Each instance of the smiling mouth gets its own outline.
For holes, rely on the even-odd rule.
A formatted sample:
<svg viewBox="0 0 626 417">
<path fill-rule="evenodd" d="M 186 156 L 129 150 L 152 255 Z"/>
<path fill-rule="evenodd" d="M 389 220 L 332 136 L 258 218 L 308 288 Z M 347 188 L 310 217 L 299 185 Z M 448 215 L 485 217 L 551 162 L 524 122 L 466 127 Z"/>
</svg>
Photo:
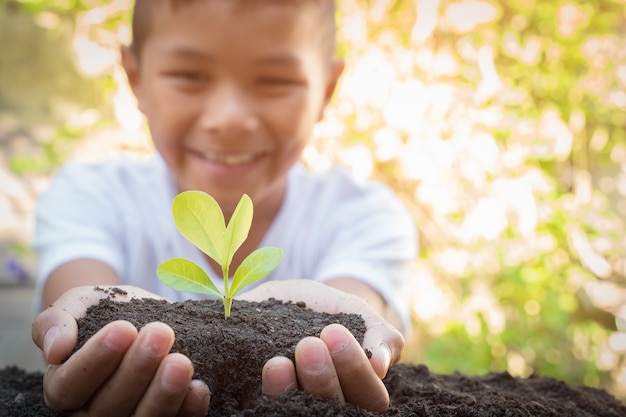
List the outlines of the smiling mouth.
<svg viewBox="0 0 626 417">
<path fill-rule="evenodd" d="M 199 155 L 204 159 L 210 162 L 222 164 L 232 166 L 240 165 L 248 163 L 262 156 L 262 153 L 252 153 L 230 154 L 223 154 L 212 152 L 195 152 Z"/>
</svg>

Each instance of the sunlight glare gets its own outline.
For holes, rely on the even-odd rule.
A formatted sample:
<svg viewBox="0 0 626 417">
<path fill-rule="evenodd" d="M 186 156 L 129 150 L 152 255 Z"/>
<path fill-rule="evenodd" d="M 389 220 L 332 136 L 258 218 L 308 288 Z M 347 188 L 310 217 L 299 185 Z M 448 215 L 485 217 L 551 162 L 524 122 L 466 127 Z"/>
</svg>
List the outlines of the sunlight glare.
<svg viewBox="0 0 626 417">
<path fill-rule="evenodd" d="M 494 182 L 494 192 L 501 200 L 505 202 L 509 211 L 515 214 L 515 228 L 517 233 L 527 238 L 533 235 L 539 222 L 538 206 L 537 201 L 533 192 L 529 178 L 519 178 L 511 180 L 502 180 Z"/>
<path fill-rule="evenodd" d="M 623 302 L 625 294 L 619 286 L 613 283 L 598 281 L 590 281 L 585 284 L 584 288 L 587 295 L 588 295 L 594 306 L 607 310 L 612 310 Z"/>
<path fill-rule="evenodd" d="M 350 168 L 355 177 L 361 180 L 370 177 L 373 171 L 374 164 L 370 150 L 365 146 L 361 144 L 358 144 L 353 146 L 342 149 L 340 156 L 341 161 Z"/>
<path fill-rule="evenodd" d="M 448 275 L 460 277 L 465 275 L 470 268 L 471 263 L 470 262 L 471 253 L 469 251 L 452 248 L 446 248 L 434 255 L 432 261 Z"/>
<path fill-rule="evenodd" d="M 567 230 L 571 245 L 579 257 L 584 266 L 598 277 L 601 278 L 607 278 L 612 274 L 612 269 L 607 260 L 596 252 L 591 245 L 586 234 L 582 231 L 578 225 L 570 225 Z M 597 300 L 601 302 L 601 297 Z"/>
<path fill-rule="evenodd" d="M 419 131 L 420 125 L 420 120 L 423 116 L 430 98 L 428 94 L 428 89 L 418 79 L 411 79 L 409 80 L 396 82 L 392 87 L 389 101 L 383 110 L 383 118 L 386 123 L 391 126 L 409 133 Z"/>
<path fill-rule="evenodd" d="M 401 138 L 397 130 L 388 126 L 384 126 L 375 132 L 372 139 L 375 145 L 375 156 L 378 161 L 385 162 L 393 159 L 399 156 L 403 146 Z"/>
<path fill-rule="evenodd" d="M 117 86 L 117 90 L 113 99 L 113 105 L 115 116 L 117 121 L 124 130 L 129 133 L 137 133 L 142 129 L 143 123 L 143 117 L 137 106 L 136 100 L 127 84 L 125 77 L 120 68 L 116 68 L 113 76 Z"/>
<path fill-rule="evenodd" d="M 626 333 L 624 333 L 616 332 L 611 335 L 608 340 L 609 346 L 616 352 L 626 352 Z"/>
<path fill-rule="evenodd" d="M 85 12 L 81 17 L 82 21 L 86 24 L 91 25 L 97 25 L 101 24 L 106 21 L 108 17 L 108 13 L 105 7 L 97 7 L 92 9 Z"/>
<path fill-rule="evenodd" d="M 41 27 L 49 30 L 57 28 L 61 22 L 61 20 L 57 14 L 49 12 L 42 12 L 37 14 L 35 18 L 35 22 Z"/>
<path fill-rule="evenodd" d="M 411 32 L 411 41 L 418 44 L 422 43 L 428 39 L 434 31 L 436 27 L 438 19 L 438 8 L 441 0 L 415 0 L 417 9 L 417 18 Z"/>
<path fill-rule="evenodd" d="M 502 88 L 502 82 L 495 66 L 494 59 L 493 48 L 490 46 L 482 46 L 478 51 L 478 64 L 482 77 L 475 94 L 475 99 L 477 103 L 483 103 L 496 94 Z"/>
<path fill-rule="evenodd" d="M 376 49 L 372 49 L 366 53 L 349 67 L 345 77 L 339 87 L 339 93 L 340 97 L 346 97 L 357 107 L 362 107 L 370 104 L 376 107 L 380 106 L 388 100 L 391 88 L 397 78 L 395 69 L 383 51 Z"/>
<path fill-rule="evenodd" d="M 451 3 L 447 8 L 445 14 L 446 19 L 454 29 L 460 32 L 469 32 L 479 25 L 489 23 L 495 21 L 498 17 L 499 13 L 497 8 L 491 3 L 486 1 L 468 0 Z"/>
<path fill-rule="evenodd" d="M 512 376 L 519 377 L 526 377 L 530 373 L 530 369 L 527 364 L 525 359 L 520 353 L 514 352 L 510 352 L 507 356 L 507 367 L 508 371 Z"/>
<path fill-rule="evenodd" d="M 622 91 L 613 91 L 609 93 L 608 98 L 608 102 L 613 105 L 620 108 L 626 109 L 626 92 Z"/>
<path fill-rule="evenodd" d="M 117 54 L 115 50 L 103 47 L 96 43 L 86 37 L 76 36 L 73 41 L 73 45 L 77 59 L 77 63 L 81 71 L 88 77 L 95 77 L 103 74 L 115 65 L 117 61 Z"/>
<path fill-rule="evenodd" d="M 420 278 L 409 281 L 409 288 L 411 296 L 411 305 L 413 313 L 420 319 L 424 321 L 429 321 L 440 315 L 442 315 L 450 310 L 452 306 L 452 297 L 444 292 L 437 284 L 437 281 L 427 267 L 422 265 L 418 265 L 416 275 Z"/>
<path fill-rule="evenodd" d="M 348 12 L 343 19 L 341 31 L 344 37 L 351 43 L 358 45 L 362 45 L 367 43 L 367 18 L 357 5 L 352 7 L 349 14 Z"/>
<path fill-rule="evenodd" d="M 489 334 L 496 335 L 502 333 L 506 325 L 506 319 L 503 311 L 499 306 L 491 290 L 483 283 L 477 283 L 472 287 L 471 295 L 469 299 L 462 308 L 461 317 L 463 317 L 466 329 L 471 336 L 478 337 L 482 335 L 482 326 L 479 316 L 486 322 Z"/>
<path fill-rule="evenodd" d="M 462 236 L 468 241 L 473 241 L 479 237 L 489 241 L 495 240 L 506 228 L 508 225 L 506 214 L 506 207 L 502 200 L 492 197 L 482 197 L 468 214 L 461 227 Z"/>
<path fill-rule="evenodd" d="M 569 127 L 563 121 L 556 110 L 551 109 L 545 111 L 542 115 L 539 124 L 539 134 L 544 138 L 551 141 L 549 146 L 551 149 L 546 149 L 546 153 L 550 154 L 561 160 L 566 159 L 570 154 L 573 144 L 573 135 Z"/>
<path fill-rule="evenodd" d="M 560 36 L 565 37 L 571 37 L 575 32 L 578 27 L 586 24 L 589 18 L 586 12 L 574 3 L 564 3 L 559 9 L 557 19 L 558 17 L 558 23 L 557 30 Z"/>
</svg>

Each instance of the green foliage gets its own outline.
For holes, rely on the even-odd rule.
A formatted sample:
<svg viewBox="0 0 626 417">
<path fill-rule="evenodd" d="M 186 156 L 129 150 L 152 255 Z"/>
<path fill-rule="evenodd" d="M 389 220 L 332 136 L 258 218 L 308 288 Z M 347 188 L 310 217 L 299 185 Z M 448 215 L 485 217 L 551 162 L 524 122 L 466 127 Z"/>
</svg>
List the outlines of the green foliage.
<svg viewBox="0 0 626 417">
<path fill-rule="evenodd" d="M 235 209 L 227 226 L 220 206 L 210 195 L 199 191 L 185 191 L 174 198 L 172 209 L 173 218 L 180 233 L 209 257 L 219 264 L 222 270 L 224 289 L 222 294 L 204 270 L 189 260 L 177 258 L 163 262 L 157 269 L 157 276 L 165 284 L 181 292 L 196 292 L 215 296 L 223 300 L 225 314 L 225 318 L 229 317 L 234 296 L 245 287 L 263 278 L 278 266 L 282 258 L 282 249 L 271 247 L 258 248 L 247 256 L 236 270 L 231 284 L 229 281 L 229 269 L 235 253 L 247 239 L 253 216 L 253 207 L 251 199 L 244 194 Z"/>
<path fill-rule="evenodd" d="M 104 119 L 111 114 L 105 100 L 108 90 L 106 82 L 102 79 L 91 79 L 84 76 L 77 66 L 72 44 L 74 34 L 76 13 L 91 8 L 86 2 L 8 1 L 0 3 L 0 37 L 3 41 L 3 51 L 0 57 L 0 145 L 9 155 L 8 164 L 13 172 L 20 175 L 51 172 L 64 162 L 75 147 L 94 127 L 107 123 Z M 85 126 L 72 121 L 76 115 L 90 109 L 99 114 L 100 118 L 96 123 Z M 47 28 L 38 23 L 43 17 L 54 23 Z"/>
<path fill-rule="evenodd" d="M 626 137 L 625 120 L 626 17 L 623 0 L 506 1 L 462 1 L 418 2 L 357 0 L 339 3 L 342 18 L 350 23 L 340 37 L 348 64 L 344 86 L 335 99 L 340 114 L 332 121 L 343 125 L 342 133 L 330 139 L 322 137 L 315 143 L 321 153 L 330 147 L 342 164 L 342 152 L 366 149 L 372 168 L 369 174 L 391 185 L 407 204 L 418 224 L 421 246 L 417 271 L 411 278 L 416 331 L 405 352 L 404 361 L 424 362 L 435 371 L 480 374 L 494 370 L 506 370 L 521 377 L 534 373 L 556 377 L 569 382 L 603 387 L 622 397 L 626 387 L 617 380 L 626 367 L 625 354 L 606 343 L 616 332 L 615 315 L 626 298 L 624 219 L 626 215 Z M 353 72 L 363 79 L 360 89 L 348 82 Z M 597 295 L 613 293 L 612 304 Z M 411 87 L 417 86 L 411 94 L 401 95 Z M 479 216 L 481 206 L 491 208 Z M 376 59 L 366 57 L 373 50 Z"/>
</svg>

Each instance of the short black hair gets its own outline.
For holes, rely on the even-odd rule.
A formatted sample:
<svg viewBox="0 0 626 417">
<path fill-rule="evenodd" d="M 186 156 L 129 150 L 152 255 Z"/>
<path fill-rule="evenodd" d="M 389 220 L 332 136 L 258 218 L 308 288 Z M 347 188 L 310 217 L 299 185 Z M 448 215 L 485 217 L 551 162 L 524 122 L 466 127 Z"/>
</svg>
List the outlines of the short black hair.
<svg viewBox="0 0 626 417">
<path fill-rule="evenodd" d="M 142 49 L 150 33 L 154 18 L 154 11 L 159 7 L 170 6 L 174 12 L 178 9 L 190 3 L 201 1 L 216 1 L 214 0 L 135 0 L 133 9 L 132 20 L 132 42 L 130 46 L 131 50 L 139 60 L 140 58 Z M 324 31 L 320 33 L 322 37 L 321 40 L 326 54 L 331 60 L 334 55 L 336 46 L 335 0 L 228 0 L 234 2 L 238 2 L 241 6 L 245 6 L 282 3 L 285 6 L 294 6 L 308 4 L 318 4 L 319 17 Z"/>
</svg>

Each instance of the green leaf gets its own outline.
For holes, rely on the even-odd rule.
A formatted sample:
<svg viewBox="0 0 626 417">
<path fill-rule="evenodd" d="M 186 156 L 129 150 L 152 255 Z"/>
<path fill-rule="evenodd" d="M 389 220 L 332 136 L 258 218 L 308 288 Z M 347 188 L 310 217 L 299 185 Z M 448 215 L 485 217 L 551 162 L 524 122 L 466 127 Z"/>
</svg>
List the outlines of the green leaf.
<svg viewBox="0 0 626 417">
<path fill-rule="evenodd" d="M 225 260 L 225 265 L 230 265 L 234 254 L 240 247 L 247 238 L 251 226 L 253 215 L 253 205 L 249 196 L 244 194 L 237 205 L 233 213 L 226 229 L 225 238 L 225 247 L 226 251 L 223 255 L 223 259 Z"/>
<path fill-rule="evenodd" d="M 232 297 L 242 289 L 251 284 L 263 278 L 278 266 L 282 258 L 283 254 L 281 249 L 273 247 L 264 247 L 256 250 L 247 256 L 235 272 L 229 294 L 225 296 Z"/>
<path fill-rule="evenodd" d="M 172 258 L 160 264 L 157 269 L 157 276 L 164 284 L 178 291 L 200 293 L 214 295 L 222 299 L 223 296 L 204 270 L 192 262 L 188 260 L 180 258 Z"/>
<path fill-rule="evenodd" d="M 224 256 L 226 244 L 225 238 L 226 230 L 224 218 L 223 214 L 219 205 L 215 199 L 206 193 L 199 191 L 185 191 L 175 197 L 172 206 L 173 217 L 176 225 L 181 234 L 211 258 L 221 265 L 225 265 L 224 260 Z"/>
</svg>

